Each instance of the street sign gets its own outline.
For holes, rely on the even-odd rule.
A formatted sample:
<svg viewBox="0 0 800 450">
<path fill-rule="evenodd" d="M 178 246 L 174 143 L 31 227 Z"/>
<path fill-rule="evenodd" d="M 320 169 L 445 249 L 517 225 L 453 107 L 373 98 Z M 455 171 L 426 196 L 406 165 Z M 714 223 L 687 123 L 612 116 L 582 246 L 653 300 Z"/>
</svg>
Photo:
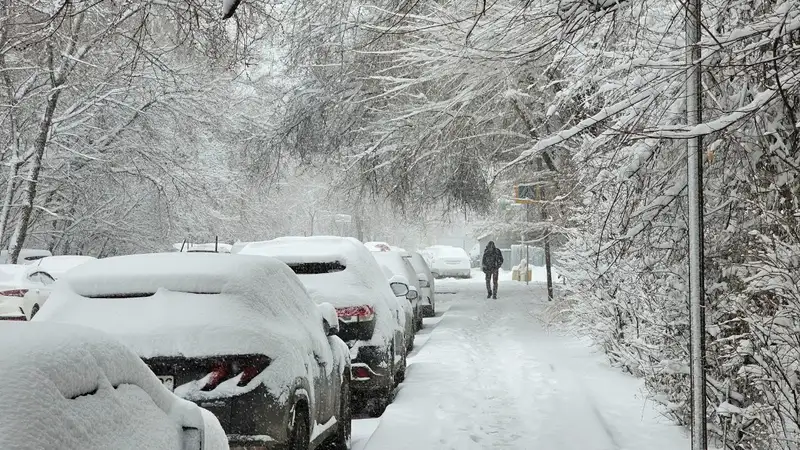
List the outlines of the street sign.
<svg viewBox="0 0 800 450">
<path fill-rule="evenodd" d="M 531 183 L 532 184 L 519 184 L 514 186 L 514 199 L 515 203 L 528 204 L 534 203 L 543 199 L 542 187 L 540 185 Z"/>
</svg>

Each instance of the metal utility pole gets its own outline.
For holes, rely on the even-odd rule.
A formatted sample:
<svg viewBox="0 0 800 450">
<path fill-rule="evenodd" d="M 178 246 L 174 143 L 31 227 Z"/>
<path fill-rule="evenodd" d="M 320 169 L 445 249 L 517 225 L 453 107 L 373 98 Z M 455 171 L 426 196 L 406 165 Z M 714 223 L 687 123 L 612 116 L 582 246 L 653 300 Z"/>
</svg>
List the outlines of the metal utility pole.
<svg viewBox="0 0 800 450">
<path fill-rule="evenodd" d="M 551 266 L 551 254 L 550 249 L 549 234 L 550 232 L 548 228 L 545 238 L 544 243 L 544 247 L 546 270 L 547 285 L 548 295 L 548 301 L 552 301 L 554 296 L 553 289 L 552 275 Z"/>
<path fill-rule="evenodd" d="M 705 310 L 704 265 L 703 187 L 702 138 L 698 136 L 687 139 L 688 210 L 689 214 L 689 254 L 690 345 L 691 411 L 691 446 L 692 450 L 707 450 L 705 368 Z M 688 0 L 686 15 L 686 56 L 687 72 L 686 97 L 687 124 L 689 129 L 702 122 L 702 108 L 701 49 L 699 44 L 701 33 L 701 0 Z"/>
</svg>

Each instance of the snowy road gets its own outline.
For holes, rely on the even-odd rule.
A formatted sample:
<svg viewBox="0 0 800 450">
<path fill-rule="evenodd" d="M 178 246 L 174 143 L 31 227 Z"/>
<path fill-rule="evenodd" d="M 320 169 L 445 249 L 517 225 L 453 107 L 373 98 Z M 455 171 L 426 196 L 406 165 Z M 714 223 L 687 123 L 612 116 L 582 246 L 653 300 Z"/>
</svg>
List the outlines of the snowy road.
<svg viewBox="0 0 800 450">
<path fill-rule="evenodd" d="M 682 450 L 690 448 L 684 431 L 659 414 L 641 392 L 639 381 L 608 366 L 601 355 L 589 348 L 586 342 L 548 329 L 537 317 L 546 305 L 546 290 L 540 285 L 506 281 L 501 284 L 498 300 L 487 300 L 481 279 L 463 281 L 445 280 L 437 283 L 437 290 L 454 292 L 436 296 L 444 315 L 426 321 L 426 327 L 417 338 L 417 348 L 409 363 L 407 379 L 398 389 L 396 400 L 381 418 L 354 421 L 354 450 L 461 450 L 484 449 L 552 450 Z"/>
</svg>

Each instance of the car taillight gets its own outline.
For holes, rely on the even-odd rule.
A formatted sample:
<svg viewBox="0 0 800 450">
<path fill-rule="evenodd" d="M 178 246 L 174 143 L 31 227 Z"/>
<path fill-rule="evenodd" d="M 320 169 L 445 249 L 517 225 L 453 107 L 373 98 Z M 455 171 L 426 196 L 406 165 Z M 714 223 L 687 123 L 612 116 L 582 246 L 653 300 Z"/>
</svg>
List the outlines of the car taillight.
<svg viewBox="0 0 800 450">
<path fill-rule="evenodd" d="M 207 383 L 200 389 L 203 391 L 212 391 L 218 387 L 220 383 L 233 378 L 241 374 L 240 380 L 236 384 L 241 387 L 245 386 L 251 382 L 255 377 L 268 367 L 271 362 L 270 358 L 262 355 L 253 355 L 232 359 L 228 359 L 216 362 L 213 366 L 211 371 L 204 379 Z"/>
<path fill-rule="evenodd" d="M 231 371 L 230 366 L 224 363 L 217 363 L 213 368 L 211 372 L 207 376 L 207 381 L 205 385 L 201 390 L 204 391 L 210 391 L 214 389 L 223 381 L 228 378 L 228 376 Z"/>
<path fill-rule="evenodd" d="M 12 289 L 14 290 L 10 290 L 0 291 L 0 296 L 13 297 L 24 297 L 28 291 L 28 289 Z"/>
<path fill-rule="evenodd" d="M 357 379 L 367 379 L 371 378 L 371 374 L 368 368 L 357 366 L 359 367 L 353 367 L 352 370 L 352 378 Z"/>
<path fill-rule="evenodd" d="M 367 305 L 339 308 L 336 309 L 338 318 L 344 322 L 357 322 L 370 321 L 374 319 L 374 307 Z"/>
</svg>

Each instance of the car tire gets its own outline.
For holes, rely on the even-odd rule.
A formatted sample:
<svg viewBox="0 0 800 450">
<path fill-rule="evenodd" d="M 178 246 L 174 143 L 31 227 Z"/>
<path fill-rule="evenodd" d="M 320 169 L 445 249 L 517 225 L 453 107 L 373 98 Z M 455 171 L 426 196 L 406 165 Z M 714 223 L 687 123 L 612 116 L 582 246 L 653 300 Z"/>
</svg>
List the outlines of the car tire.
<svg viewBox="0 0 800 450">
<path fill-rule="evenodd" d="M 31 310 L 30 315 L 30 319 L 32 319 L 38 312 L 40 308 L 38 304 L 34 304 Z"/>
<path fill-rule="evenodd" d="M 345 377 L 342 383 L 340 396 L 341 395 L 339 412 L 337 415 L 338 430 L 334 436 L 329 447 L 330 450 L 350 450 L 352 431 L 352 413 L 350 387 L 350 382 L 349 377 Z"/>
<path fill-rule="evenodd" d="M 310 430 L 308 409 L 302 402 L 295 405 L 293 426 L 290 427 L 289 432 L 289 441 L 288 450 L 308 450 L 310 443 Z"/>
<path fill-rule="evenodd" d="M 388 371 L 390 378 L 386 386 L 378 392 L 376 396 L 370 401 L 371 405 L 368 409 L 369 416 L 375 418 L 380 417 L 388 406 L 393 401 L 395 382 L 395 370 L 393 345 L 390 352 L 390 370 Z M 405 365 L 405 356 L 402 361 Z"/>
<path fill-rule="evenodd" d="M 405 380 L 407 364 L 407 357 L 408 353 L 406 352 L 403 357 L 402 367 L 396 372 L 395 377 L 395 385 L 399 385 L 401 383 Z"/>
<path fill-rule="evenodd" d="M 380 417 L 385 411 L 388 406 L 392 403 L 394 395 L 394 388 L 384 389 L 381 393 L 380 397 L 375 399 L 373 406 L 370 412 L 370 416 L 374 418 Z"/>
</svg>

